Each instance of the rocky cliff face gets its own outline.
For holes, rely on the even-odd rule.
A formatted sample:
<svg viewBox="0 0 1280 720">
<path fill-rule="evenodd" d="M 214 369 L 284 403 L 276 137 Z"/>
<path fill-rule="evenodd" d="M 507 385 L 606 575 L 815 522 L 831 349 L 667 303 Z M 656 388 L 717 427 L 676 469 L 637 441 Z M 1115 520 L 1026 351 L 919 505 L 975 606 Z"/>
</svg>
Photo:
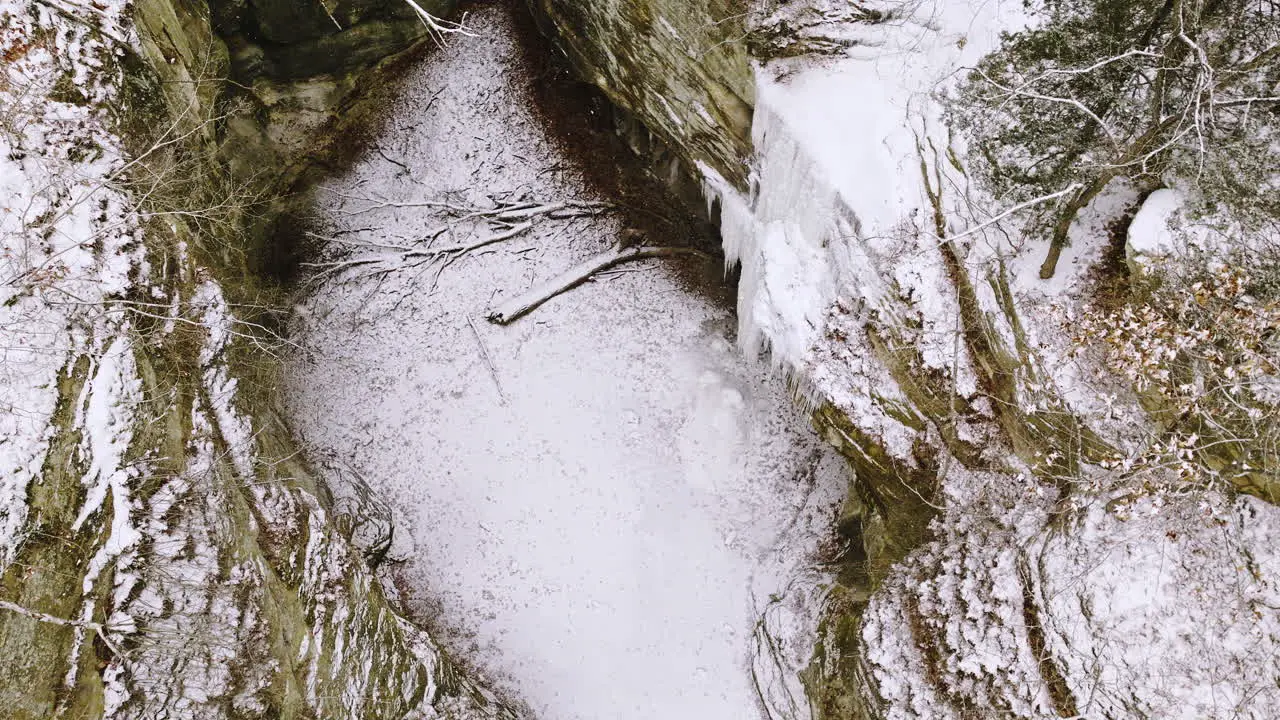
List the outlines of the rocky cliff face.
<svg viewBox="0 0 1280 720">
<path fill-rule="evenodd" d="M 391 520 L 377 502 L 335 503 L 332 490 L 317 483 L 275 412 L 272 318 L 255 310 L 272 289 L 249 270 L 257 219 L 307 142 L 320 146 L 315 127 L 339 127 L 350 91 L 383 56 L 422 35 L 393 4 L 357 3 L 323 12 L 323 4 L 257 3 L 217 5 L 149 0 L 132 5 L 105 3 L 77 16 L 26 3 L 0 3 L 2 192 L 4 387 L 2 534 L 0 544 L 0 699 L 6 717 L 372 718 L 509 716 L 507 711 L 457 672 L 426 634 L 399 615 L 371 570 Z M 233 104 L 243 93 L 253 105 Z"/>
<path fill-rule="evenodd" d="M 1197 266 L 1168 260 L 1203 255 L 1224 235 L 1251 249 L 1262 231 L 1235 217 L 1192 212 L 1146 177 L 1116 173 L 1008 206 L 980 178 L 1002 159 L 967 119 L 1005 105 L 951 103 L 949 79 L 1007 47 L 998 31 L 1021 32 L 1017 11 L 988 3 L 850 5 L 822 0 L 744 5 L 716 0 L 542 0 L 532 3 L 582 73 L 620 106 L 623 129 L 672 181 L 693 179 L 721 222 L 727 257 L 741 266 L 740 341 L 749 352 L 767 347 L 814 408 L 814 423 L 857 471 L 839 524 L 845 543 L 805 682 L 810 704 L 769 705 L 775 717 L 1272 717 L 1278 714 L 1280 607 L 1276 529 L 1274 282 L 1232 268 L 1259 268 L 1249 252 Z M 326 138 L 367 120 L 352 100 L 385 57 L 424 34 L 396 3 L 182 2 L 96 3 L 82 13 L 8 0 L 0 3 L 0 198 L 2 367 L 0 449 L 0 700 L 13 717 L 493 717 L 511 713 L 455 671 L 426 635 L 399 616 L 370 571 L 390 521 L 374 501 L 349 514 L 312 476 L 274 412 L 270 284 L 260 282 L 262 214 Z M 1043 282 L 1038 225 L 1024 211 L 1070 195 L 1055 232 L 1057 275 Z M 1097 279 L 1126 237 L 1136 270 L 1100 295 Z M 1167 161 L 1157 182 L 1174 186 L 1193 177 Z"/>
<path fill-rule="evenodd" d="M 931 15 L 912 3 L 843 4 L 816 0 L 735 7 L 719 2 L 540 2 L 537 6 L 581 71 L 656 135 L 700 182 L 720 218 L 727 256 L 741 266 L 740 341 L 749 353 L 765 347 L 815 406 L 814 422 L 857 471 L 840 526 L 848 546 L 827 602 L 819 646 L 805 677 L 812 708 L 770 707 L 775 717 L 1150 717 L 1272 714 L 1280 698 L 1241 669 L 1255 656 L 1275 675 L 1277 573 L 1273 547 L 1275 471 L 1265 446 L 1273 431 L 1254 425 L 1243 431 L 1226 417 L 1274 414 L 1267 391 L 1225 390 L 1244 404 L 1207 423 L 1204 408 L 1183 396 L 1219 371 L 1179 367 L 1181 353 L 1210 335 L 1163 340 L 1138 320 L 1161 308 L 1187 307 L 1182 316 L 1151 321 L 1165 328 L 1198 312 L 1135 281 L 1107 301 L 1097 295 L 1128 216 L 1142 199 L 1142 182 L 1118 180 L 1068 209 L 1069 245 L 1053 280 L 1042 280 L 1036 220 L 1027 210 L 1082 188 L 1012 207 L 995 199 L 980 177 L 991 158 L 1013 150 L 958 131 L 989 107 L 958 100 L 949 87 L 986 56 L 1011 46 L 998 35 L 1032 22 L 1012 8 L 957 1 L 937 4 Z M 1244 300 L 1246 280 L 1222 277 L 1199 284 L 1203 308 L 1234 304 L 1248 319 L 1270 317 L 1274 301 Z M 1270 387 L 1274 367 L 1243 350 L 1226 375 L 1252 367 L 1254 382 Z M 1224 646 L 1189 629 L 1211 621 L 1244 643 Z M 1188 257 L 1186 239 L 1161 246 L 1161 257 Z M 1161 237 L 1184 235 L 1184 214 Z M 742 104 L 717 102 L 727 87 Z M 1164 380 L 1183 371 L 1181 391 Z M 754 107 L 750 118 L 722 109 Z M 1160 358 L 1138 346 L 1168 348 Z"/>
<path fill-rule="evenodd" d="M 690 3 L 613 0 L 585 3 L 562 0 L 531 0 L 532 7 L 586 80 L 595 84 L 630 117 L 620 121 L 640 153 L 650 155 L 656 167 L 672 182 L 697 173 L 698 164 L 704 164 L 741 186 L 747 181 L 754 88 L 747 52 L 741 40 L 745 3 L 729 0 Z"/>
<path fill-rule="evenodd" d="M 174 83 L 193 83 L 207 109 L 219 116 L 219 145 L 224 159 L 241 178 L 262 176 L 285 186 L 296 177 L 297 164 L 320 156 L 315 147 L 325 130 L 339 124 L 343 114 L 357 110 L 351 101 L 371 83 L 370 72 L 432 33 L 409 3 L 386 0 L 360 0 L 335 4 L 300 3 L 289 0 L 219 0 L 187 2 L 142 2 L 136 15 L 141 43 L 163 75 L 172 75 Z M 447 17 L 457 4 L 453 0 L 425 0 L 416 4 L 422 11 L 436 17 Z"/>
</svg>

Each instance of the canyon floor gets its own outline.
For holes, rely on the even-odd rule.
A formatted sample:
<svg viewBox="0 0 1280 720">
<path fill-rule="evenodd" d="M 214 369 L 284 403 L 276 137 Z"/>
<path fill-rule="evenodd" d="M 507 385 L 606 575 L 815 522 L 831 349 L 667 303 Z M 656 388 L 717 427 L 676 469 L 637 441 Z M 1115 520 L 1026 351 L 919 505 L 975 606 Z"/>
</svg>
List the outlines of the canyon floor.
<svg viewBox="0 0 1280 720">
<path fill-rule="evenodd" d="M 847 483 L 843 461 L 814 435 L 783 381 L 759 358 L 747 358 L 735 347 L 731 289 L 719 259 L 694 255 L 630 262 L 559 296 L 507 327 L 485 322 L 487 310 L 629 237 L 652 245 L 696 245 L 697 229 L 671 216 L 654 222 L 652 208 L 625 207 L 593 178 L 614 159 L 584 154 L 550 126 L 533 97 L 534 67 L 509 10 L 483 6 L 466 17 L 470 35 L 454 34 L 410 72 L 368 150 L 344 173 L 319 187 L 313 236 L 324 238 L 297 305 L 286 393 L 292 425 L 335 485 L 357 478 L 393 505 L 402 519 L 391 555 L 404 561 L 391 568 L 405 603 L 455 656 L 542 718 L 558 720 L 684 718 L 738 720 L 762 715 L 762 698 L 802 701 L 793 674 L 810 656 L 822 551 Z M 465 252 L 480 239 L 512 236 Z"/>
</svg>

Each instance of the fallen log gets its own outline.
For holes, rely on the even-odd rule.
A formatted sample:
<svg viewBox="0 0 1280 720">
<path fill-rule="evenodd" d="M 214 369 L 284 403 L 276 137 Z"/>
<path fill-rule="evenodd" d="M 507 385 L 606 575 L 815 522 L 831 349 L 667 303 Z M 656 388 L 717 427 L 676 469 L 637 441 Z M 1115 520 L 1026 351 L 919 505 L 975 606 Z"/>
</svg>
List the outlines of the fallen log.
<svg viewBox="0 0 1280 720">
<path fill-rule="evenodd" d="M 641 259 L 687 255 L 711 258 L 705 252 L 692 248 L 684 247 L 640 246 L 623 248 L 616 246 L 611 250 L 598 254 L 510 299 L 491 309 L 485 317 L 491 322 L 502 325 L 510 324 L 547 301 L 587 281 L 594 275 L 623 263 Z"/>
</svg>

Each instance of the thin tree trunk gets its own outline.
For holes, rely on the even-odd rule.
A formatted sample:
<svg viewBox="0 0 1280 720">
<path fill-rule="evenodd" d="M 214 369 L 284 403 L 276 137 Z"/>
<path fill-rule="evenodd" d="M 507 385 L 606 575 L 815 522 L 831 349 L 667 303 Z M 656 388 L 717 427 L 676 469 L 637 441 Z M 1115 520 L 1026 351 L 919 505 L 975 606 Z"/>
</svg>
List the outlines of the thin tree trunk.
<svg viewBox="0 0 1280 720">
<path fill-rule="evenodd" d="M 1080 210 L 1087 206 L 1118 173 L 1109 171 L 1096 179 L 1094 183 L 1078 191 L 1061 212 L 1055 225 L 1048 253 L 1040 269 L 1039 278 L 1046 280 L 1054 276 L 1061 253 L 1067 242 L 1070 228 Z"/>
</svg>

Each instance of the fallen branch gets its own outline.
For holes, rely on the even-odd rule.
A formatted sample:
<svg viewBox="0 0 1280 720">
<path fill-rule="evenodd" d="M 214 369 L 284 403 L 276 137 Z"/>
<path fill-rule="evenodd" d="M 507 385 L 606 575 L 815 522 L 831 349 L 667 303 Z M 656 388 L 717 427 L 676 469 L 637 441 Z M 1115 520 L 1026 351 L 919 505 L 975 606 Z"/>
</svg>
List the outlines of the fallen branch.
<svg viewBox="0 0 1280 720">
<path fill-rule="evenodd" d="M 349 269 L 371 265 L 382 266 L 375 273 L 388 273 L 398 269 L 413 267 L 436 260 L 445 260 L 447 264 L 475 250 L 516 237 L 531 228 L 534 223 L 527 221 L 507 228 L 500 232 L 482 238 L 474 242 L 438 248 L 405 246 L 388 244 L 339 241 L 344 244 L 389 249 L 396 252 L 366 255 L 338 260 L 315 263 L 300 263 L 305 267 L 317 268 L 319 272 L 311 278 L 311 282 L 317 282 L 329 276 Z M 432 238 L 441 234 L 437 232 Z"/>
<path fill-rule="evenodd" d="M 531 228 L 533 224 L 530 220 L 510 227 L 504 231 L 481 239 L 469 244 L 460 244 L 437 249 L 428 250 L 429 254 L 444 255 L 448 254 L 457 255 L 462 255 L 492 244 L 510 239 L 519 235 Z"/>
<path fill-rule="evenodd" d="M 458 34 L 468 37 L 477 36 L 460 23 L 455 23 L 435 17 L 414 0 L 404 0 L 417 15 L 432 37 L 438 44 L 442 42 L 445 36 L 449 34 Z"/>
<path fill-rule="evenodd" d="M 417 240 L 398 242 L 351 239 L 307 233 L 314 239 L 344 247 L 346 251 L 335 258 L 318 262 L 305 262 L 300 265 L 315 270 L 308 283 L 314 284 L 350 270 L 360 270 L 358 277 L 382 277 L 398 270 L 418 267 L 441 261 L 437 274 L 463 256 L 485 247 L 523 234 L 543 219 L 559 220 L 600 215 L 612 209 L 612 205 L 604 202 L 571 200 L 550 202 L 526 199 L 510 200 L 493 200 L 494 207 L 464 206 L 440 200 L 397 202 L 378 197 L 361 197 L 335 193 L 339 197 L 371 204 L 345 214 L 354 215 L 382 208 L 431 208 L 448 217 L 446 224 L 436 227 Z M 489 232 L 477 240 L 444 247 L 432 247 L 431 243 L 446 232 L 453 233 L 461 223 L 476 229 L 484 226 Z"/>
<path fill-rule="evenodd" d="M 710 258 L 707 254 L 695 248 L 643 246 L 625 248 L 615 247 L 611 250 L 591 257 L 573 267 L 490 310 L 486 317 L 491 322 L 503 325 L 509 324 L 532 311 L 545 302 L 589 280 L 593 275 L 629 261 L 651 258 L 689 255 Z"/>
<path fill-rule="evenodd" d="M 0 608 L 13 612 L 37 621 L 61 626 L 82 628 L 92 630 L 115 655 L 121 656 L 120 649 L 105 635 L 108 628 L 97 622 L 71 620 L 32 610 L 12 602 L 0 600 Z"/>
<path fill-rule="evenodd" d="M 492 361 L 490 356 L 481 336 L 472 319 L 468 316 L 467 321 L 474 335 L 480 350 L 483 359 L 493 380 L 499 396 L 501 404 L 506 405 L 507 400 L 497 373 L 496 368 Z"/>
<path fill-rule="evenodd" d="M 363 207 L 344 211 L 344 215 L 353 216 L 383 209 L 402 209 L 425 208 L 437 209 L 459 220 L 490 218 L 501 220 L 522 219 L 543 215 L 556 219 L 598 215 L 614 208 L 614 204 L 597 201 L 561 201 L 548 203 L 535 200 L 493 200 L 495 206 L 488 208 L 463 205 L 443 200 L 395 201 L 379 196 L 358 196 L 330 190 L 331 194 L 344 200 L 368 203 Z"/>
</svg>

